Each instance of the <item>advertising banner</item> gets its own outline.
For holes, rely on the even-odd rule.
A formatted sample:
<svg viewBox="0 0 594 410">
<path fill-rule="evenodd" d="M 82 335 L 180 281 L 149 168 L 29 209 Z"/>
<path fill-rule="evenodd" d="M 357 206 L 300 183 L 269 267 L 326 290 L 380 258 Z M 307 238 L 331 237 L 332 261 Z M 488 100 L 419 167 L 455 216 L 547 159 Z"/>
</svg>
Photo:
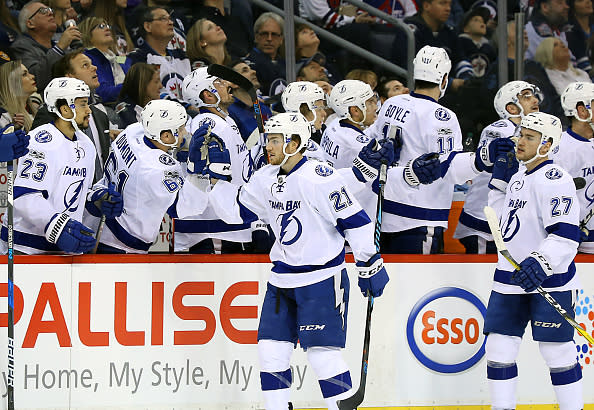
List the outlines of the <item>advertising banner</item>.
<svg viewBox="0 0 594 410">
<path fill-rule="evenodd" d="M 130 408 L 263 409 L 256 342 L 259 312 L 270 267 L 261 257 L 244 257 L 148 256 L 127 258 L 100 255 L 92 257 L 17 257 L 15 272 L 15 398 L 18 408 Z M 364 407 L 472 405 L 489 405 L 484 352 L 483 318 L 489 296 L 494 265 L 492 256 L 482 262 L 460 263 L 465 256 L 424 258 L 408 264 L 405 257 L 386 257 L 390 281 L 384 294 L 374 302 L 369 369 Z M 548 370 L 538 352 L 538 347 L 527 332 L 520 352 L 518 398 L 521 404 L 547 404 L 555 401 Z M 366 303 L 356 284 L 356 273 L 349 263 L 351 283 L 347 344 L 344 354 L 357 387 L 359 381 Z M 293 375 L 292 400 L 296 408 L 324 407 L 317 379 L 302 349 L 296 348 L 292 362 Z M 584 289 L 579 295 L 576 318 L 591 334 L 594 330 L 594 267 L 588 263 L 577 264 Z M 594 384 L 593 348 L 576 334 L 576 354 L 583 367 L 585 386 Z M 0 336 L 6 340 L 6 307 L 7 286 L 0 282 Z M 6 398 L 6 342 L 0 348 L 1 383 L 0 393 Z M 594 403 L 594 389 L 584 388 L 586 403 Z M 3 399 L 0 408 L 7 408 Z"/>
</svg>

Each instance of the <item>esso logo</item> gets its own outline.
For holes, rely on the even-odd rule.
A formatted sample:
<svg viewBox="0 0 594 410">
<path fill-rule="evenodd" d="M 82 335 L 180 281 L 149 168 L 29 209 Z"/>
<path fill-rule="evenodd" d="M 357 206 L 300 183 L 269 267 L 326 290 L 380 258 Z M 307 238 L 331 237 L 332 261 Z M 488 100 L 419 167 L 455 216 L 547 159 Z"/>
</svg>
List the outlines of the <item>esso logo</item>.
<svg viewBox="0 0 594 410">
<path fill-rule="evenodd" d="M 444 287 L 432 291 L 421 297 L 410 312 L 407 323 L 407 337 L 409 346 L 413 354 L 420 363 L 431 370 L 441 373 L 459 373 L 472 367 L 484 356 L 486 339 L 482 332 L 486 308 L 483 302 L 474 294 L 466 290 L 454 287 Z"/>
</svg>

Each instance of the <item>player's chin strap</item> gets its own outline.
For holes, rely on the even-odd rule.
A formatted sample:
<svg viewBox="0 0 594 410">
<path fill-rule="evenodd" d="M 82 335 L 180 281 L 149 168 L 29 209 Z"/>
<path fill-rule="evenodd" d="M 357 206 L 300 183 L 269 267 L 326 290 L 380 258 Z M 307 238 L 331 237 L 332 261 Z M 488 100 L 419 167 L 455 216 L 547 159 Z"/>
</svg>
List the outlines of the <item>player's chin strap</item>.
<svg viewBox="0 0 594 410">
<path fill-rule="evenodd" d="M 281 168 L 284 165 L 289 158 L 297 154 L 300 151 L 295 151 L 294 153 L 290 154 L 286 153 L 285 149 L 288 144 L 284 144 L 283 146 L 283 150 L 284 158 L 280 164 Z"/>
<path fill-rule="evenodd" d="M 73 104 L 72 106 L 68 106 L 71 108 L 73 116 L 69 119 L 65 118 L 60 112 L 61 111 L 57 110 L 56 115 L 61 119 L 66 122 L 70 122 L 72 125 L 75 131 L 75 133 L 79 131 L 81 131 L 80 130 L 77 123 L 76 122 L 76 109 Z"/>
<path fill-rule="evenodd" d="M 540 145 L 535 155 L 530 159 L 526 161 L 519 161 L 524 165 L 526 165 L 531 163 L 537 159 L 542 158 L 544 158 L 548 156 L 549 151 L 548 151 L 544 154 L 540 154 L 540 150 L 544 144 L 545 144 L 549 141 L 546 141 Z"/>
<path fill-rule="evenodd" d="M 368 127 L 364 125 L 364 123 L 366 119 L 366 110 L 361 110 L 363 114 L 363 119 L 359 122 L 354 120 L 350 114 L 350 112 L 347 113 L 347 118 L 354 123 L 359 125 L 362 129 L 367 128 Z M 361 109 L 358 107 L 357 107 L 357 108 Z"/>
</svg>

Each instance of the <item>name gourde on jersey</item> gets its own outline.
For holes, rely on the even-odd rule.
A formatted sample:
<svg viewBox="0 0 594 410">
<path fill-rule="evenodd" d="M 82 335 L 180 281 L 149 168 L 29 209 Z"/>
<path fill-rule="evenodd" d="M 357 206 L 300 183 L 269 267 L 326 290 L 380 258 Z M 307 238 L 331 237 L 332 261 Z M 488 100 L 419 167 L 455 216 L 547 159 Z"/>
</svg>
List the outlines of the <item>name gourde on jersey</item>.
<svg viewBox="0 0 594 410">
<path fill-rule="evenodd" d="M 146 295 L 150 303 L 150 328 L 138 330 L 127 330 L 128 282 L 114 282 L 114 300 L 92 294 L 92 282 L 78 282 L 78 303 L 72 309 L 78 309 L 78 329 L 69 329 L 62 308 L 62 302 L 68 303 L 69 297 L 60 296 L 54 283 L 41 283 L 30 317 L 23 318 L 25 303 L 22 291 L 14 284 L 14 322 L 16 326 L 22 319 L 28 320 L 26 333 L 22 342 L 22 348 L 34 348 L 40 334 L 55 334 L 60 347 L 72 347 L 72 335 L 77 334 L 81 343 L 86 346 L 110 346 L 110 331 L 119 345 L 125 346 L 164 345 L 164 336 L 173 334 L 173 345 L 202 345 L 207 343 L 214 337 L 217 326 L 217 314 L 210 307 L 197 305 L 183 305 L 183 298 L 190 295 L 206 297 L 211 296 L 208 301 L 218 307 L 218 320 L 223 332 L 228 339 L 239 344 L 257 344 L 257 324 L 254 320 L 254 330 L 240 330 L 233 326 L 231 319 L 258 319 L 258 298 L 254 299 L 253 305 L 243 306 L 232 306 L 233 301 L 241 295 L 259 295 L 259 285 L 257 281 L 236 282 L 230 285 L 225 291 L 219 301 L 215 296 L 215 281 L 180 282 L 170 294 L 165 294 L 165 282 L 152 282 L 150 294 Z M 91 300 L 114 308 L 113 328 L 99 330 L 97 325 L 93 325 L 93 318 L 105 313 L 106 309 L 91 309 Z M 176 317 L 182 320 L 195 322 L 198 330 L 175 330 L 172 323 L 164 320 L 164 312 L 166 308 L 172 310 Z M 7 327 L 7 313 L 0 313 L 0 327 Z M 0 285 L 0 297 L 8 297 L 7 284 Z M 44 314 L 49 308 L 54 320 L 43 320 Z"/>
</svg>

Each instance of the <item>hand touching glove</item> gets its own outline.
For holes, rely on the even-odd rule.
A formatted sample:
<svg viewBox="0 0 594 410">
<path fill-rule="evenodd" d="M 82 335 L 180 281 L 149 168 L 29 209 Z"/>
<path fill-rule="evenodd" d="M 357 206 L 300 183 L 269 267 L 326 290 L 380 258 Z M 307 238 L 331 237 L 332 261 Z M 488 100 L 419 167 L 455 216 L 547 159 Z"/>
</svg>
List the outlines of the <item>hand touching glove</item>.
<svg viewBox="0 0 594 410">
<path fill-rule="evenodd" d="M 25 155 L 29 152 L 28 147 L 30 137 L 21 128 L 15 131 L 13 125 L 10 124 L 0 130 L 0 162 L 11 161 Z"/>
<path fill-rule="evenodd" d="M 520 270 L 516 272 L 512 277 L 512 282 L 517 285 L 521 286 L 525 292 L 532 292 L 539 286 L 550 276 L 554 273 L 550 264 L 543 255 L 538 252 L 534 251 L 530 253 L 530 256 L 520 263 Z"/>
<path fill-rule="evenodd" d="M 492 172 L 494 161 L 502 154 L 515 151 L 515 144 L 510 138 L 496 138 L 486 145 L 479 147 L 476 152 L 475 159 L 475 167 L 480 171 Z"/>
<path fill-rule="evenodd" d="M 510 179 L 518 170 L 519 164 L 513 152 L 507 152 L 509 153 L 500 154 L 497 158 L 492 170 L 492 176 L 488 186 L 491 189 L 497 189 L 503 192 L 505 192 Z"/>
<path fill-rule="evenodd" d="M 354 160 L 352 170 L 358 180 L 362 182 L 369 182 L 374 180 L 378 177 L 381 166 L 383 164 L 391 165 L 394 161 L 394 147 L 392 141 L 385 139 L 378 141 L 374 140 L 370 141 L 367 145 L 362 148 L 358 155 Z"/>
<path fill-rule="evenodd" d="M 73 219 L 66 213 L 55 214 L 45 229 L 45 236 L 48 242 L 55 244 L 63 251 L 69 253 L 85 253 L 91 251 L 94 247 L 96 242 L 93 231 L 81 223 Z"/>
<path fill-rule="evenodd" d="M 208 174 L 212 178 L 229 181 L 231 180 L 231 171 L 230 156 L 229 152 L 221 138 L 211 132 L 211 128 L 206 125 L 202 125 L 193 135 L 189 150 L 188 165 L 188 173 Z"/>
<path fill-rule="evenodd" d="M 123 211 L 123 196 L 116 189 L 114 183 L 110 183 L 108 188 L 99 189 L 92 194 L 91 200 L 107 219 L 112 219 L 121 215 Z"/>
<path fill-rule="evenodd" d="M 368 296 L 368 291 L 373 297 L 377 297 L 381 296 L 385 287 L 389 280 L 388 275 L 383 265 L 383 260 L 378 252 L 378 254 L 376 254 L 366 262 L 356 262 L 356 269 L 359 275 L 358 284 L 359 287 L 364 296 Z"/>
<path fill-rule="evenodd" d="M 430 184 L 441 177 L 441 168 L 438 153 L 428 153 L 420 156 L 415 159 L 408 162 L 403 171 L 403 176 L 406 182 L 411 186 L 417 186 L 420 184 Z"/>
</svg>

